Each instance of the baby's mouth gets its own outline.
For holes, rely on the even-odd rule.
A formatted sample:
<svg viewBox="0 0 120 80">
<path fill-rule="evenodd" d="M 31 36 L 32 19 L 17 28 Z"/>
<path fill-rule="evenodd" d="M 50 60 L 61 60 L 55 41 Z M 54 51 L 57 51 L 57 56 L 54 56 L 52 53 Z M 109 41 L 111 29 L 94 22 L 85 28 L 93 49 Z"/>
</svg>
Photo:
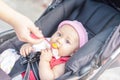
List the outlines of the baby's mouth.
<svg viewBox="0 0 120 80">
<path fill-rule="evenodd" d="M 59 46 L 58 44 L 54 42 L 54 43 L 51 44 L 53 56 L 57 59 L 61 58 L 60 57 L 58 52 Z"/>
<path fill-rule="evenodd" d="M 53 43 L 51 44 L 52 48 L 57 49 L 58 49 L 58 47 L 57 43 Z"/>
</svg>

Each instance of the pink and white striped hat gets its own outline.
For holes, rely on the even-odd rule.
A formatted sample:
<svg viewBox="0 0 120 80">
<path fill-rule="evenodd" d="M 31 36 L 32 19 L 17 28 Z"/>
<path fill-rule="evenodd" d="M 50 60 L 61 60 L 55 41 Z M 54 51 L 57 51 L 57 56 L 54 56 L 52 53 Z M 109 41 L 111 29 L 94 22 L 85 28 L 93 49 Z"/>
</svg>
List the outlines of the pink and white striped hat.
<svg viewBox="0 0 120 80">
<path fill-rule="evenodd" d="M 79 37 L 79 47 L 82 47 L 88 40 L 88 35 L 86 30 L 81 23 L 75 20 L 74 21 L 66 20 L 64 21 L 63 21 L 59 24 L 58 29 L 62 27 L 63 27 L 63 25 L 67 24 L 72 26 L 77 32 Z"/>
</svg>

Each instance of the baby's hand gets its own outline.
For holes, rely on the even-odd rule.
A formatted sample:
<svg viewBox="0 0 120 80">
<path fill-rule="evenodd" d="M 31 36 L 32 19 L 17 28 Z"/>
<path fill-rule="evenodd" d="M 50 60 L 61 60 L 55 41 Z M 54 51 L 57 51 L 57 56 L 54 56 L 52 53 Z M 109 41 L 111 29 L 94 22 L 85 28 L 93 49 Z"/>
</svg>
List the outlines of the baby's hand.
<svg viewBox="0 0 120 80">
<path fill-rule="evenodd" d="M 47 49 L 41 51 L 41 53 L 40 60 L 44 60 L 49 62 L 52 58 L 52 50 L 47 48 Z"/>
<path fill-rule="evenodd" d="M 25 44 L 21 47 L 20 52 L 20 54 L 25 57 L 28 55 L 29 55 L 29 54 L 33 49 L 31 44 Z"/>
</svg>

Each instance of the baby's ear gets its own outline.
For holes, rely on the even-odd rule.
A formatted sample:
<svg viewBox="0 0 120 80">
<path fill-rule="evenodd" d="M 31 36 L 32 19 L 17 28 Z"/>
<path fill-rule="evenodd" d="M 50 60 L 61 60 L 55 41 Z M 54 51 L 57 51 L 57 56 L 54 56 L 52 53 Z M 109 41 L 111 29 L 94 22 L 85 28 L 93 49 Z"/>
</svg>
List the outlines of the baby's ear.
<svg viewBox="0 0 120 80">
<path fill-rule="evenodd" d="M 73 53 L 69 56 L 71 56 L 75 53 Z"/>
<path fill-rule="evenodd" d="M 71 55 L 69 56 L 71 56 L 77 52 L 78 50 L 78 48 L 74 50 L 72 54 L 71 52 Z"/>
<path fill-rule="evenodd" d="M 74 52 L 75 54 L 78 50 L 78 48 L 74 50 Z"/>
</svg>

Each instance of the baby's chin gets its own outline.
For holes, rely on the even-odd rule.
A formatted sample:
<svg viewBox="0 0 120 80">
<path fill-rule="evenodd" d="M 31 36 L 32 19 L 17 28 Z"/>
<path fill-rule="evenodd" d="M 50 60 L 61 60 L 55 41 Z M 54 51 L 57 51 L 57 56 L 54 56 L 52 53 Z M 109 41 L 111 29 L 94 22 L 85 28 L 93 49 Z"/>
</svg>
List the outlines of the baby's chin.
<svg viewBox="0 0 120 80">
<path fill-rule="evenodd" d="M 58 48 L 59 54 L 58 55 L 62 57 L 64 57 L 69 56 L 69 57 L 73 55 L 74 53 L 73 52 L 69 54 L 70 53 L 66 53 L 62 51 L 61 52 Z"/>
<path fill-rule="evenodd" d="M 52 51 L 53 55 L 56 59 L 59 59 L 60 58 L 59 54 L 58 49 L 54 49 L 53 47 Z"/>
</svg>

